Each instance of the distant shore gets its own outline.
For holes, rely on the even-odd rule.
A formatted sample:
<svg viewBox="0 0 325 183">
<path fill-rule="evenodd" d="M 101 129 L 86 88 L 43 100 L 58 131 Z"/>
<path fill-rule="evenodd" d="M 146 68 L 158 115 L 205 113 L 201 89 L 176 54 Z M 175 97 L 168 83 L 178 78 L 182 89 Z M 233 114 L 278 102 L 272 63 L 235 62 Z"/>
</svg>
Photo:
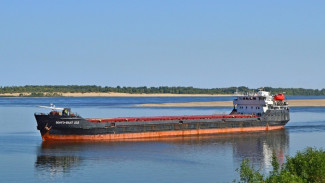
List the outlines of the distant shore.
<svg viewBox="0 0 325 183">
<path fill-rule="evenodd" d="M 60 96 L 65 97 L 209 97 L 213 96 L 217 97 L 228 96 L 233 96 L 235 95 L 227 94 L 173 94 L 166 93 L 156 94 L 148 94 L 144 93 L 140 94 L 120 93 L 108 92 L 110 93 L 98 92 L 99 93 L 92 92 L 87 93 L 55 93 Z M 233 107 L 232 101 L 213 101 L 211 102 L 197 102 L 175 103 L 162 103 L 156 104 L 154 103 L 142 104 L 136 106 L 143 107 Z M 286 100 L 289 102 L 289 106 L 294 107 L 308 107 L 306 106 L 313 107 L 325 107 L 325 99 L 301 99 L 297 100 Z M 28 97 L 32 93 L 5 93 L 0 95 L 0 97 Z M 51 94 L 44 92 L 44 95 Z"/>
<path fill-rule="evenodd" d="M 231 101 L 215 101 L 213 102 L 196 102 L 176 103 L 170 103 L 150 104 L 142 104 L 136 106 L 145 107 L 231 107 L 233 106 L 233 102 Z M 289 104 L 290 107 L 324 107 L 325 105 L 325 99 L 302 99 L 300 100 L 287 100 Z"/>
<path fill-rule="evenodd" d="M 123 93 L 107 92 L 109 93 L 100 92 L 94 93 L 96 92 L 82 93 L 59 93 L 58 91 L 57 95 L 64 97 L 197 97 L 216 96 L 234 96 L 230 94 L 177 94 L 163 93 L 151 94 L 143 93 L 139 94 Z M 33 93 L 3 93 L 5 94 L 0 94 L 0 97 L 27 97 L 31 95 Z M 44 95 L 50 94 L 52 93 L 48 93 L 44 92 Z"/>
</svg>

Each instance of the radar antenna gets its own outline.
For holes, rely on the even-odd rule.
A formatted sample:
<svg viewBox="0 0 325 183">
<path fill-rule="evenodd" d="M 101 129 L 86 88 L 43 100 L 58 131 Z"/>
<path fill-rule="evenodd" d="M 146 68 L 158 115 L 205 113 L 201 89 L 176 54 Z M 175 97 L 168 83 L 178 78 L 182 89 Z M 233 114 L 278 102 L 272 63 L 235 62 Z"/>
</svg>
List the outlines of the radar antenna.
<svg viewBox="0 0 325 183">
<path fill-rule="evenodd" d="M 38 107 L 45 108 L 55 110 L 62 110 L 65 108 L 59 108 L 57 107 L 52 103 L 51 102 L 50 106 L 40 106 Z"/>
</svg>

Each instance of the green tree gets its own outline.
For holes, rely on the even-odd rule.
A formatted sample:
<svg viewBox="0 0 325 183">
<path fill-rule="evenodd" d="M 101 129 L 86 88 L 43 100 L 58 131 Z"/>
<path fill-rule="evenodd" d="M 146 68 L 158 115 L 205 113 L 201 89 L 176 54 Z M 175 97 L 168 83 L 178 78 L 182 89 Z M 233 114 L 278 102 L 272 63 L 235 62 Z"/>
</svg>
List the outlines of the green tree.
<svg viewBox="0 0 325 183">
<path fill-rule="evenodd" d="M 93 85 L 69 85 L 65 86 L 61 85 L 46 85 L 42 86 L 34 85 L 27 85 L 25 86 L 6 86 L 4 87 L 0 86 L 0 93 L 48 93 L 63 93 L 70 92 L 75 93 L 79 92 L 83 93 L 90 92 L 109 92 L 132 93 L 162 93 L 185 94 L 232 94 L 236 91 L 244 93 L 255 91 L 255 93 L 259 89 L 251 89 L 247 87 L 243 86 L 238 87 L 218 88 L 205 88 L 183 87 L 179 86 L 171 87 L 166 86 L 154 87 L 147 88 L 146 86 L 140 87 L 128 87 L 124 86 L 110 87 L 104 87 Z M 265 91 L 269 91 L 273 94 L 281 93 L 286 91 L 286 95 L 325 95 L 325 89 L 320 90 L 316 89 L 290 88 L 280 88 L 264 87 Z"/>
<path fill-rule="evenodd" d="M 237 168 L 236 172 L 237 170 L 240 174 L 240 182 L 238 183 L 248 183 L 263 182 L 263 175 L 262 175 L 257 171 L 254 170 L 253 165 L 250 166 L 250 161 L 248 159 L 244 159 L 242 162 L 239 171 Z"/>
<path fill-rule="evenodd" d="M 291 158 L 287 158 L 287 162 L 285 167 L 287 171 L 288 171 L 292 174 L 297 176 L 308 182 L 323 183 L 325 182 L 325 153 L 323 149 L 318 150 L 314 148 L 309 147 L 302 152 L 298 152 L 295 156 Z"/>
<path fill-rule="evenodd" d="M 308 147 L 302 152 L 298 151 L 294 157 L 287 157 L 287 162 L 280 167 L 275 153 L 273 153 L 272 158 L 272 163 L 273 169 L 267 177 L 254 170 L 253 166 L 250 166 L 249 161 L 246 159 L 243 160 L 239 170 L 240 176 L 240 183 L 252 183 L 256 182 L 275 183 L 325 183 L 325 153 L 323 149 L 317 150 L 318 149 Z"/>
</svg>

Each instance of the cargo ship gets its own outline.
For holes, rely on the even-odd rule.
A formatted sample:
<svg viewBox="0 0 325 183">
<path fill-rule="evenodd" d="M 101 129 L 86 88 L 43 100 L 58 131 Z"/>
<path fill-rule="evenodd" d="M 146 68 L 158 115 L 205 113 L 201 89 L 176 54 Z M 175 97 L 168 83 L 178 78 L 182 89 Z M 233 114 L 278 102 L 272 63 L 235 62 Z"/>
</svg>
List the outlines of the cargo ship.
<svg viewBox="0 0 325 183">
<path fill-rule="evenodd" d="M 103 140 L 117 140 L 143 138 L 156 137 L 196 135 L 208 134 L 229 133 L 253 131 L 273 130 L 282 129 L 290 119 L 288 103 L 285 100 L 284 94 L 279 94 L 272 96 L 268 91 L 259 91 L 256 93 L 241 95 L 237 95 L 233 102 L 234 109 L 227 115 L 207 115 L 165 116 L 143 117 L 128 117 L 106 118 L 84 118 L 79 115 L 72 113 L 70 108 L 61 108 L 41 106 L 42 107 L 50 108 L 52 110 L 48 114 L 42 113 L 34 113 L 37 123 L 37 129 L 40 131 L 43 141 L 80 141 Z"/>
</svg>

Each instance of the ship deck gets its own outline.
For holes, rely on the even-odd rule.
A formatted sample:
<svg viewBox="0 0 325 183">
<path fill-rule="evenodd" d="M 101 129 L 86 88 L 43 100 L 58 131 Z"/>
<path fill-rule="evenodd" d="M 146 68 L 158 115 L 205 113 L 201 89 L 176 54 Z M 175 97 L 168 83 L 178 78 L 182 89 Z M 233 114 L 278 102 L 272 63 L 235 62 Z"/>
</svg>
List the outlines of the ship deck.
<svg viewBox="0 0 325 183">
<path fill-rule="evenodd" d="M 255 118 L 258 116 L 254 115 L 250 115 L 244 114 L 246 115 L 240 114 L 235 114 L 231 115 L 203 115 L 183 116 L 164 116 L 144 117 L 127 117 L 107 118 L 86 118 L 87 121 L 92 122 L 98 123 L 103 122 L 129 122 L 148 121 L 161 121 L 176 120 L 181 121 L 185 120 L 189 120 L 216 119 L 236 118 Z"/>
</svg>

